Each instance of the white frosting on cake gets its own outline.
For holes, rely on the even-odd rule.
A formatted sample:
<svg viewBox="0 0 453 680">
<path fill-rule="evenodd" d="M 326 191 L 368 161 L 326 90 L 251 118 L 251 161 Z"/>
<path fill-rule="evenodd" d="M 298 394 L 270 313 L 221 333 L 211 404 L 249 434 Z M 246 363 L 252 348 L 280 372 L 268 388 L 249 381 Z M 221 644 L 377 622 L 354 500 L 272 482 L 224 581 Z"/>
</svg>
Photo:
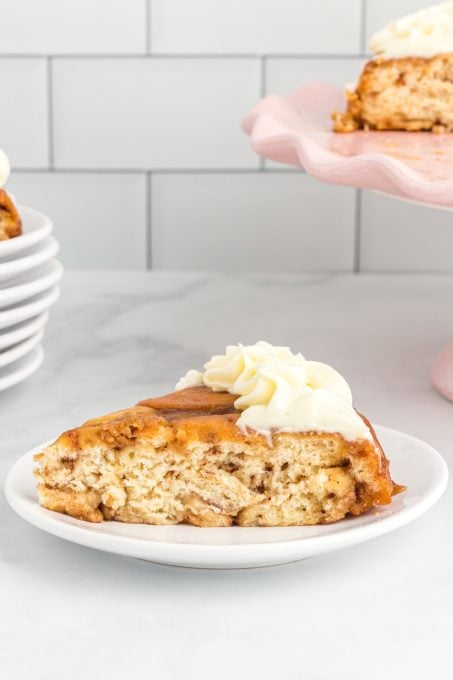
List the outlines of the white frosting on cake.
<svg viewBox="0 0 453 680">
<path fill-rule="evenodd" d="M 9 176 L 10 172 L 10 165 L 9 160 L 6 154 L 0 149 L 0 187 L 3 187 L 7 180 Z"/>
<path fill-rule="evenodd" d="M 387 59 L 414 56 L 429 58 L 438 54 L 453 52 L 453 2 L 450 1 L 428 7 L 424 9 L 395 20 L 373 35 L 369 42 L 369 49 L 375 57 Z"/>
<path fill-rule="evenodd" d="M 287 347 L 276 347 L 262 341 L 250 346 L 227 346 L 225 354 L 212 357 L 204 366 L 204 372 L 191 370 L 176 385 L 177 390 L 204 384 L 214 391 L 226 391 L 239 397 L 234 401 L 235 408 L 243 412 L 237 422 L 239 427 L 252 429 L 264 433 L 276 430 L 295 432 L 314 431 L 330 433 L 339 432 L 346 440 L 372 439 L 370 430 L 352 406 L 352 395 L 348 384 L 338 372 L 326 364 L 307 360 L 299 353 L 294 355 Z"/>
</svg>

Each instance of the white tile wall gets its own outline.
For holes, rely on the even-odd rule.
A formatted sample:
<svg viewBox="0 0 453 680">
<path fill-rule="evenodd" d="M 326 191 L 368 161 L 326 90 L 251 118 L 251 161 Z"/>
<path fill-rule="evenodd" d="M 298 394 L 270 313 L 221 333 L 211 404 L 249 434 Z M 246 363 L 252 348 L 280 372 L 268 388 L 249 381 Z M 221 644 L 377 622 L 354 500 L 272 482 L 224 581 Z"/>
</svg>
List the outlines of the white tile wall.
<svg viewBox="0 0 453 680">
<path fill-rule="evenodd" d="M 323 81 L 344 88 L 346 84 L 352 82 L 358 77 L 365 60 L 358 58 L 269 58 L 266 63 L 266 93 L 284 95 L 293 92 L 303 84 L 318 81 Z"/>
<path fill-rule="evenodd" d="M 219 268 L 233 270 L 343 271 L 354 269 L 369 271 L 453 271 L 453 227 L 449 215 L 366 194 L 359 212 L 354 191 L 322 185 L 296 171 L 259 162 L 239 128 L 240 119 L 264 92 L 287 93 L 305 82 L 322 79 L 341 85 L 355 78 L 362 62 L 365 37 L 392 18 L 425 5 L 428 0 L 165 0 L 0 0 L 2 36 L 0 43 L 0 81 L 3 85 L 0 112 L 0 145 L 9 153 L 14 171 L 9 185 L 22 201 L 46 210 L 54 219 L 66 266 L 99 267 Z"/>
<path fill-rule="evenodd" d="M 61 243 L 61 259 L 67 267 L 124 268 L 145 269 L 147 265 L 148 241 L 146 219 L 146 178 L 145 174 L 39 173 L 26 173 L 14 174 L 8 185 L 19 204 L 32 206 L 51 216 L 55 226 L 55 235 Z"/>
<path fill-rule="evenodd" d="M 1 146 L 9 156 L 12 166 L 17 168 L 28 167 L 47 167 L 49 162 L 48 153 L 48 127 L 46 67 L 45 59 L 23 59 L 0 59 L 0 81 L 2 90 L 0 109 L 0 132 Z"/>
<path fill-rule="evenodd" d="M 344 3 L 337 0 L 318 0 L 311 2 L 301 0 L 151 0 L 151 47 L 154 52 L 175 54 L 186 53 L 211 53 L 246 54 L 255 53 L 310 54 L 331 53 L 348 54 L 356 52 L 360 47 L 361 0 L 347 0 L 347 11 Z"/>
<path fill-rule="evenodd" d="M 55 167 L 116 168 L 258 168 L 258 160 L 250 151 L 239 126 L 241 118 L 259 98 L 259 62 L 255 59 L 101 59 L 93 60 L 57 59 L 54 63 L 54 95 Z"/>
<path fill-rule="evenodd" d="M 146 0 L 0 0 L 0 10 L 2 33 L 0 44 L 0 54 L 33 54 L 110 53 L 114 54 L 141 53 L 146 51 L 147 38 L 146 25 Z"/>
<path fill-rule="evenodd" d="M 354 217 L 355 203 L 354 190 L 323 185 L 307 175 L 299 174 L 170 174 L 153 176 L 151 196 L 152 220 L 152 264 L 158 269 L 185 269 L 249 271 L 352 271 L 354 263 Z"/>
<path fill-rule="evenodd" d="M 363 271 L 453 272 L 453 212 L 423 207 L 370 192 L 363 192 L 361 247 L 361 267 Z"/>
</svg>

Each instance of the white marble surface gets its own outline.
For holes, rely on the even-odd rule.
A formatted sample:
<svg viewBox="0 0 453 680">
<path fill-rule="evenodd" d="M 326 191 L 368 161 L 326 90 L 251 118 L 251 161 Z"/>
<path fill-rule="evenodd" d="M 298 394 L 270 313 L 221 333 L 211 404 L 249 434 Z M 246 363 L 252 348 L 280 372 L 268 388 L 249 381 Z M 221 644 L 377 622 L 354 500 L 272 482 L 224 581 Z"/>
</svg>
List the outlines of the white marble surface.
<svg viewBox="0 0 453 680">
<path fill-rule="evenodd" d="M 355 548 L 300 563 L 267 569 L 221 572 L 171 568 L 105 554 L 61 541 L 26 524 L 0 499 L 0 673 L 5 680 L 40 680 L 92 678 L 217 679 L 254 677 L 314 680 L 380 680 L 384 678 L 444 678 L 452 664 L 453 556 L 451 485 L 439 504 L 415 523 L 393 534 Z M 0 395 L 0 479 L 19 454 L 86 418 L 152 395 L 153 383 L 174 382 L 187 367 L 195 366 L 229 342 L 252 342 L 261 337 L 303 351 L 307 356 L 333 363 L 351 382 L 358 406 L 375 421 L 423 438 L 440 450 L 449 463 L 453 463 L 453 407 L 431 390 L 427 377 L 431 359 L 453 331 L 453 278 L 420 276 L 240 277 L 159 273 L 67 273 L 61 299 L 53 313 L 46 338 L 46 360 L 40 372 L 25 384 Z"/>
</svg>

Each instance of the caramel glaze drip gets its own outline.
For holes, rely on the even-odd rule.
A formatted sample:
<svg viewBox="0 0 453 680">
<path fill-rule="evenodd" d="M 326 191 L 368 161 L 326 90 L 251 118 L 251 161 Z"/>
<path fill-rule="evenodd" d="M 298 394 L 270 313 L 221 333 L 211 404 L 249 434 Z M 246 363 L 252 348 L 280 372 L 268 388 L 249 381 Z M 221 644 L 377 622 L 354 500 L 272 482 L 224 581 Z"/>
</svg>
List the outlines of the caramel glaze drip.
<svg viewBox="0 0 453 680">
<path fill-rule="evenodd" d="M 174 420 L 187 417 L 193 417 L 219 415 L 231 415 L 240 413 L 234 407 L 234 402 L 237 397 L 226 392 L 215 392 L 204 386 L 197 387 L 180 390 L 164 396 L 149 399 L 139 402 L 139 405 L 152 408 L 168 421 Z"/>
</svg>

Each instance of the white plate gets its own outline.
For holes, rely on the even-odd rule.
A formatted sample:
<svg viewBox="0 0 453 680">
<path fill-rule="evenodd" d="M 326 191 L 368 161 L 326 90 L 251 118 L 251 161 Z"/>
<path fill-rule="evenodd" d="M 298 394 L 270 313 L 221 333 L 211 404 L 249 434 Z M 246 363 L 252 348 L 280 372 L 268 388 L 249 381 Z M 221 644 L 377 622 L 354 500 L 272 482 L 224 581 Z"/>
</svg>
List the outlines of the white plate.
<svg viewBox="0 0 453 680">
<path fill-rule="evenodd" d="M 0 282 L 10 280 L 46 262 L 55 256 L 59 250 L 59 245 L 55 238 L 50 236 L 26 251 L 20 253 L 20 257 L 11 256 L 0 261 Z"/>
<path fill-rule="evenodd" d="M 28 338 L 45 326 L 49 317 L 49 312 L 44 312 L 38 316 L 5 330 L 0 330 L 0 351 L 10 347 Z"/>
<path fill-rule="evenodd" d="M 57 259 L 53 259 L 19 277 L 15 278 L 13 284 L 8 286 L 11 282 L 0 284 L 0 309 L 23 301 L 48 289 L 60 281 L 64 269 Z"/>
<path fill-rule="evenodd" d="M 41 330 L 22 342 L 6 350 L 0 352 L 0 369 L 1 369 L 29 354 L 41 341 L 44 333 L 43 328 Z"/>
<path fill-rule="evenodd" d="M 18 209 L 22 220 L 23 234 L 14 238 L 0 241 L 0 260 L 10 256 L 35 245 L 47 237 L 52 231 L 53 225 L 50 219 L 45 215 L 33 209 L 27 207 L 19 206 Z"/>
<path fill-rule="evenodd" d="M 44 353 L 42 347 L 38 346 L 25 357 L 5 368 L 0 370 L 0 392 L 20 383 L 36 372 L 42 363 L 44 357 Z"/>
<path fill-rule="evenodd" d="M 408 486 L 404 493 L 396 496 L 391 505 L 368 513 L 360 517 L 347 519 L 327 526 L 271 528 L 200 528 L 186 525 L 166 526 L 155 526 L 109 522 L 93 524 L 44 509 L 38 503 L 33 472 L 33 454 L 43 449 L 44 444 L 22 456 L 11 468 L 5 484 L 6 497 L 17 513 L 32 524 L 56 536 L 92 548 L 160 563 L 197 568 L 245 568 L 266 566 L 296 561 L 363 542 L 394 530 L 412 521 L 430 508 L 444 492 L 448 476 L 447 467 L 441 456 L 429 445 L 408 435 L 379 426 L 377 432 L 391 460 L 393 479 Z"/>
<path fill-rule="evenodd" d="M 4 329 L 31 318 L 45 311 L 53 305 L 59 297 L 60 290 L 57 284 L 50 289 L 28 300 L 23 304 L 6 308 L 0 311 L 0 329 Z"/>
</svg>

